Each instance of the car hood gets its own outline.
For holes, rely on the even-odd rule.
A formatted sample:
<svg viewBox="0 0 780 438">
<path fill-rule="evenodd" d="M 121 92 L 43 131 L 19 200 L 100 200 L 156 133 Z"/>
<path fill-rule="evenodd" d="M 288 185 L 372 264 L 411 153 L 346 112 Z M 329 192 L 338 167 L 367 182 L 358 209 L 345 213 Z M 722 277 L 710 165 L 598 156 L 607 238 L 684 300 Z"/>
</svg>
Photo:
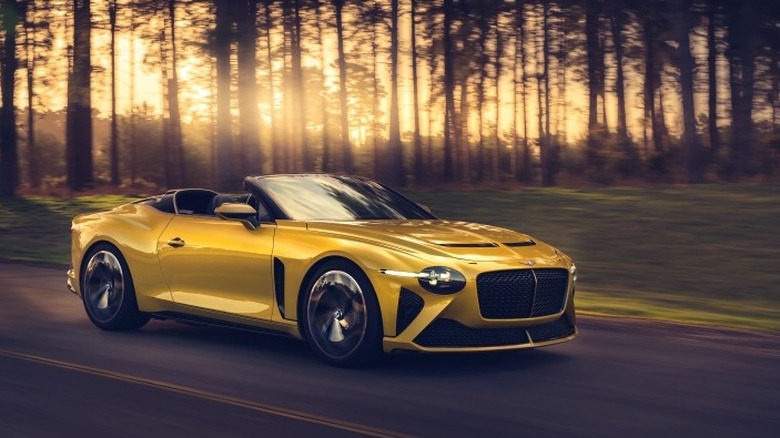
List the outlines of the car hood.
<svg viewBox="0 0 780 438">
<path fill-rule="evenodd" d="M 306 225 L 311 231 L 337 234 L 347 238 L 375 241 L 419 251 L 470 261 L 484 261 L 533 260 L 539 263 L 547 264 L 561 261 L 560 253 L 553 248 L 525 234 L 494 226 L 467 222 L 439 220 L 377 220 L 371 221 L 328 222 L 311 222 Z"/>
</svg>

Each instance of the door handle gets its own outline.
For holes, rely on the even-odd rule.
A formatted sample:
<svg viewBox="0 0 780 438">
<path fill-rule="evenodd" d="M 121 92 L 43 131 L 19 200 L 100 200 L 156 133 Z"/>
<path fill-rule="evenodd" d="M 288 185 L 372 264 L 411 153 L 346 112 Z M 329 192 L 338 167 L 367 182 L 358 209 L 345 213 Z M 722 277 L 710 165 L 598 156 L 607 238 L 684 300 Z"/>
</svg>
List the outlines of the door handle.
<svg viewBox="0 0 780 438">
<path fill-rule="evenodd" d="M 183 247 L 185 245 L 185 241 L 178 237 L 168 240 L 167 244 L 172 247 L 177 248 Z"/>
</svg>

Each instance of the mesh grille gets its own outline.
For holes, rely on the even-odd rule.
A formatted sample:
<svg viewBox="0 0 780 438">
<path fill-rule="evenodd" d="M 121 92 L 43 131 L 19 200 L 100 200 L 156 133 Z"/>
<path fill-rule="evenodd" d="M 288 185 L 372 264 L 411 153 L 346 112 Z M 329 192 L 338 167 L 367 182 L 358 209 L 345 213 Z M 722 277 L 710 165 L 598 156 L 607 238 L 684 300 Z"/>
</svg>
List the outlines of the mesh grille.
<svg viewBox="0 0 780 438">
<path fill-rule="evenodd" d="M 575 328 L 565 315 L 560 318 L 551 322 L 539 325 L 527 327 L 528 333 L 534 342 L 540 342 L 567 337 L 571 335 L 575 332 Z"/>
<path fill-rule="evenodd" d="M 396 325 L 396 334 L 402 333 L 412 322 L 419 314 L 423 308 L 424 302 L 420 296 L 402 287 L 399 297 Z"/>
<path fill-rule="evenodd" d="M 534 271 L 537 279 L 537 286 L 531 317 L 550 315 L 562 311 L 566 297 L 569 277 L 567 270 L 557 269 L 542 269 Z"/>
<path fill-rule="evenodd" d="M 480 347 L 514 345 L 528 344 L 528 338 L 524 328 L 504 328 L 474 329 L 449 319 L 438 319 L 431 324 L 416 337 L 415 343 L 425 347 Z"/>
<path fill-rule="evenodd" d="M 477 276 L 477 285 L 480 311 L 484 318 L 509 318 L 528 317 L 532 311 L 535 282 L 532 270 L 515 270 L 484 273 Z"/>
<path fill-rule="evenodd" d="M 568 283 L 568 271 L 564 269 L 526 269 L 520 270 L 497 271 L 479 274 L 477 278 L 478 299 L 482 316 L 489 319 L 505 319 L 534 317 L 550 315 L 560 312 L 564 308 Z"/>
</svg>

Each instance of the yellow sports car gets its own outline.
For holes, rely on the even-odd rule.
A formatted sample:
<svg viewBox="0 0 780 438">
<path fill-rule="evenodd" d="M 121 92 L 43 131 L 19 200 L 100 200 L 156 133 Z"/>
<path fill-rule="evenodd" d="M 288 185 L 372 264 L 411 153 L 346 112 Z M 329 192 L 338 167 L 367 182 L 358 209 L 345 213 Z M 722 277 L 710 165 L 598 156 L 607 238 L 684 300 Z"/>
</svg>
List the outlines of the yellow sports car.
<svg viewBox="0 0 780 438">
<path fill-rule="evenodd" d="M 104 330 L 137 329 L 153 318 L 284 333 L 306 340 L 316 355 L 334 366 L 359 366 L 379 357 L 382 351 L 468 352 L 536 347 L 567 341 L 576 336 L 574 300 L 576 269 L 570 258 L 556 249 L 527 235 L 494 226 L 437 219 L 427 208 L 374 181 L 354 176 L 311 174 L 246 177 L 244 194 L 223 194 L 204 189 L 180 189 L 127 204 L 106 212 L 75 216 L 72 225 L 72 265 L 68 275 L 68 288 L 82 298 L 89 320 Z"/>
</svg>

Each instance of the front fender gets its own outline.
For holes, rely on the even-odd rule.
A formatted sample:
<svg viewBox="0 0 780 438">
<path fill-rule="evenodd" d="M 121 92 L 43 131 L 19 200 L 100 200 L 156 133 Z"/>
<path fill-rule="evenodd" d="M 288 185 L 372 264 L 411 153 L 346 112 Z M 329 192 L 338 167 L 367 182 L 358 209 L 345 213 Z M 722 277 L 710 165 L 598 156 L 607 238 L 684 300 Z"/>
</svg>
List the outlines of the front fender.
<svg viewBox="0 0 780 438">
<path fill-rule="evenodd" d="M 382 315 L 384 334 L 390 336 L 395 334 L 396 323 L 395 318 L 401 286 L 398 278 L 380 274 L 380 269 L 391 269 L 418 272 L 425 267 L 429 266 L 431 262 L 406 252 L 393 250 L 367 241 L 356 240 L 308 230 L 304 224 L 292 222 L 288 224 L 280 223 L 275 237 L 274 258 L 284 265 L 284 292 L 285 312 L 283 317 L 277 305 L 274 310 L 274 319 L 298 320 L 298 305 L 310 272 L 320 263 L 333 258 L 344 258 L 354 263 L 368 276 L 376 293 Z"/>
</svg>

